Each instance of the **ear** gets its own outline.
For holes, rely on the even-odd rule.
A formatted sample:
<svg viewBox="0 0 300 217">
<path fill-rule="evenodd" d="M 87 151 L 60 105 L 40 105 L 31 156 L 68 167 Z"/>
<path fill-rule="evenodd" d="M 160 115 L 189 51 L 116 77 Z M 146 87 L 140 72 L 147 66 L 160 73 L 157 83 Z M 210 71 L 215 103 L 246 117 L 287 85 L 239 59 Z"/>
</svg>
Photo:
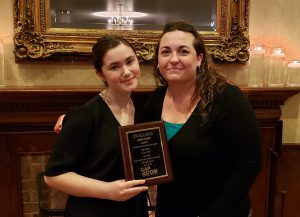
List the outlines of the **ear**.
<svg viewBox="0 0 300 217">
<path fill-rule="evenodd" d="M 197 57 L 198 62 L 198 66 L 200 66 L 202 62 L 203 58 L 203 54 L 201 52 Z"/>
<path fill-rule="evenodd" d="M 106 81 L 104 74 L 100 71 L 96 71 L 97 76 L 104 82 Z"/>
</svg>

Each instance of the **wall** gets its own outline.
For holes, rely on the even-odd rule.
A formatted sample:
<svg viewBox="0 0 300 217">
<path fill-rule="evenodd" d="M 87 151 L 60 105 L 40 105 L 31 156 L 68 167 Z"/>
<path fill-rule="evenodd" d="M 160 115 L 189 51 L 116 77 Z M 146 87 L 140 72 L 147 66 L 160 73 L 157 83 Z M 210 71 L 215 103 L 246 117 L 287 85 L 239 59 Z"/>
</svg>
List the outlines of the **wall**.
<svg viewBox="0 0 300 217">
<path fill-rule="evenodd" d="M 91 87 L 100 85 L 92 67 L 88 65 L 66 65 L 23 64 L 15 64 L 13 50 L 13 0 L 0 0 L 0 38 L 4 39 L 5 63 L 5 70 L 0 72 L 6 76 L 5 87 L 20 86 L 81 86 Z M 300 1 L 296 0 L 289 0 L 285 1 L 277 0 L 250 0 L 250 26 L 249 30 L 250 40 L 252 44 L 259 42 L 265 44 L 268 49 L 274 46 L 280 46 L 286 49 L 287 59 L 300 59 L 300 43 L 299 39 L 300 33 L 300 28 L 296 28 L 300 22 L 300 17 L 297 10 L 300 6 Z M 300 123 L 299 110 L 300 94 L 288 99 L 282 109 L 282 119 L 284 124 L 283 135 L 283 143 L 300 143 Z M 243 66 L 222 66 L 223 70 L 229 78 L 239 84 L 246 84 L 248 75 L 248 65 Z M 148 65 L 142 65 L 143 76 L 140 84 L 143 86 L 153 86 L 154 84 L 151 73 L 152 67 Z"/>
<path fill-rule="evenodd" d="M 287 60 L 300 59 L 300 43 L 299 39 L 300 35 L 300 28 L 297 27 L 300 20 L 298 10 L 300 6 L 300 1 L 296 0 L 289 0 L 285 1 L 277 0 L 252 0 L 250 3 L 250 26 L 249 30 L 250 40 L 252 44 L 259 42 L 265 44 L 269 48 L 276 46 L 285 48 L 287 57 Z M 300 140 L 300 125 L 299 108 L 300 96 L 299 94 L 287 100 L 285 104 L 282 108 L 282 114 L 281 118 L 283 121 L 283 143 L 298 143 Z"/>
</svg>

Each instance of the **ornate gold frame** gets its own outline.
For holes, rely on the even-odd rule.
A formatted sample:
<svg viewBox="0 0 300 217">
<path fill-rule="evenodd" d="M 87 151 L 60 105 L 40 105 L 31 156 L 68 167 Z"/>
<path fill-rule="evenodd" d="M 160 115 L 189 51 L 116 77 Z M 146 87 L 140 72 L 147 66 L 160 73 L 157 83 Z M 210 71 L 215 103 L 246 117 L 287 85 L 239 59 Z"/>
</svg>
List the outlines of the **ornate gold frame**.
<svg viewBox="0 0 300 217">
<path fill-rule="evenodd" d="M 43 62 L 80 62 L 82 63 L 91 61 L 91 48 L 97 39 L 107 33 L 121 35 L 130 41 L 136 49 L 138 57 L 141 62 L 148 62 L 153 59 L 154 51 L 160 32 L 147 30 L 139 31 L 135 30 L 125 31 L 100 29 L 80 29 L 58 28 L 50 28 L 50 0 L 14 0 L 14 22 L 15 30 L 14 41 L 15 47 L 14 51 L 17 63 L 38 61 Z M 248 35 L 249 17 L 249 0 L 217 0 L 217 32 L 200 32 L 203 36 L 206 45 L 210 54 L 215 62 L 228 63 L 241 63 L 246 62 L 249 58 L 249 39 Z"/>
</svg>

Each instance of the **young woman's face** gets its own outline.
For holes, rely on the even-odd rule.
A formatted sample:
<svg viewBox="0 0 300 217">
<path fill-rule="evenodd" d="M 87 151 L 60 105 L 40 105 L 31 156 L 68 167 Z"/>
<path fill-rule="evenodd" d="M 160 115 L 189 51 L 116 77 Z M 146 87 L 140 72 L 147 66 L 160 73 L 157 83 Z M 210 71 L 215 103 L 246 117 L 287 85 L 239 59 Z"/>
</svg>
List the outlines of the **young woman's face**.
<svg viewBox="0 0 300 217">
<path fill-rule="evenodd" d="M 164 34 L 160 41 L 160 45 L 158 53 L 158 64 L 160 72 L 163 77 L 168 83 L 173 82 L 182 82 L 191 81 L 196 79 L 196 70 L 197 66 L 200 66 L 203 57 L 201 53 L 198 57 L 193 45 L 195 39 L 193 35 L 190 33 L 179 31 L 173 31 Z"/>
<path fill-rule="evenodd" d="M 108 50 L 103 59 L 102 73 L 99 74 L 104 78 L 107 83 L 108 87 L 113 90 L 121 92 L 125 91 L 126 92 L 130 92 L 135 89 L 138 85 L 138 81 L 141 75 L 139 63 L 135 54 L 131 47 L 126 46 L 122 43 L 114 48 Z"/>
</svg>

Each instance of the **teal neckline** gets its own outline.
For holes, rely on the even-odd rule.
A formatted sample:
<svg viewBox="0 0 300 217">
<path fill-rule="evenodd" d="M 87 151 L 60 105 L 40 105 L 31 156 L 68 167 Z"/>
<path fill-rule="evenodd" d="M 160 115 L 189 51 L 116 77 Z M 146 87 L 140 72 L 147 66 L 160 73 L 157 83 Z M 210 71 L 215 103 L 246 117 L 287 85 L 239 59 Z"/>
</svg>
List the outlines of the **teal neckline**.
<svg viewBox="0 0 300 217">
<path fill-rule="evenodd" d="M 168 141 L 172 138 L 173 138 L 176 133 L 183 127 L 184 123 L 173 123 L 165 121 L 164 120 L 164 124 L 166 132 L 167 139 Z"/>
</svg>

